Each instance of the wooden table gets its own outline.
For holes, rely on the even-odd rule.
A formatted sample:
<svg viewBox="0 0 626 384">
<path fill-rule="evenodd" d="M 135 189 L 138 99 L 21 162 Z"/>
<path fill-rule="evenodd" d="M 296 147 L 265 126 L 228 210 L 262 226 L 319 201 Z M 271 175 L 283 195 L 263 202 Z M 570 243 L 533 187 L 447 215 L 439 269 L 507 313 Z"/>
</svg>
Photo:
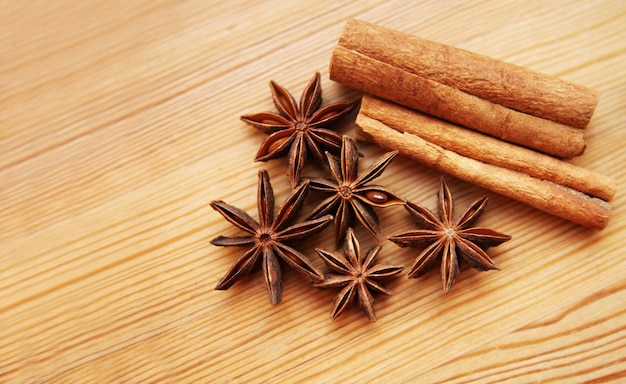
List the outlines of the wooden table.
<svg viewBox="0 0 626 384">
<path fill-rule="evenodd" d="M 526 382 L 602 382 L 626 380 L 626 260 L 624 256 L 626 131 L 626 7 L 623 1 L 491 1 L 475 2 L 331 1 L 2 1 L 0 18 L 0 383 L 194 383 L 409 382 L 413 383 Z M 208 206 L 211 200 L 222 199 L 256 216 L 257 169 L 264 166 L 271 175 L 278 204 L 290 191 L 284 161 L 252 162 L 264 135 L 239 120 L 240 114 L 274 110 L 268 85 L 271 78 L 298 96 L 315 71 L 321 71 L 325 103 L 355 99 L 361 95 L 328 79 L 328 61 L 347 18 L 358 18 L 535 69 L 603 92 L 600 103 L 586 132 L 587 152 L 572 162 L 617 179 L 618 189 L 609 226 L 600 232 L 586 229 L 449 177 L 459 211 L 485 193 L 491 201 L 479 224 L 513 235 L 513 240 L 488 251 L 503 270 L 484 274 L 464 267 L 452 291 L 444 296 L 437 270 L 419 279 L 396 278 L 386 283 L 395 295 L 376 299 L 377 323 L 371 323 L 355 306 L 333 322 L 328 315 L 335 291 L 314 289 L 298 274 L 285 267 L 283 303 L 270 306 L 260 270 L 226 291 L 212 290 L 243 250 L 214 247 L 208 241 L 217 236 L 242 234 Z M 399 157 L 377 181 L 412 201 L 434 208 L 440 174 Z M 384 237 L 412 228 L 412 222 L 400 206 L 378 210 Z M 410 266 L 417 251 L 399 248 L 384 239 L 380 260 Z M 323 265 L 313 248 L 334 248 L 331 228 L 300 246 L 320 269 Z M 383 150 L 362 142 L 361 168 L 370 164 Z M 364 232 L 360 232 L 364 248 L 375 244 Z M 338 130 L 352 135 L 350 122 Z"/>
</svg>

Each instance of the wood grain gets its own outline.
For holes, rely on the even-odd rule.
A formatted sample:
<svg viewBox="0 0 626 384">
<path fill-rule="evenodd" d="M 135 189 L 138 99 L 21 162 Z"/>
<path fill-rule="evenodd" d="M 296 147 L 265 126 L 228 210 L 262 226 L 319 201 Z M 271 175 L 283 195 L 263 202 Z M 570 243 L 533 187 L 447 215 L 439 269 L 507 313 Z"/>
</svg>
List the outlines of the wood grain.
<svg viewBox="0 0 626 384">
<path fill-rule="evenodd" d="M 626 297 L 624 245 L 625 113 L 626 9 L 621 1 L 485 2 L 322 1 L 317 2 L 117 1 L 0 2 L 0 383 L 372 382 L 453 383 L 512 382 L 618 382 L 626 379 Z M 325 103 L 359 97 L 358 93 L 328 80 L 328 61 L 347 18 L 357 18 L 531 68 L 602 92 L 599 105 L 584 135 L 589 147 L 574 163 L 618 180 L 611 221 L 603 231 L 588 230 L 452 178 L 449 182 L 459 210 L 484 193 L 491 201 L 479 224 L 513 235 L 513 240 L 489 251 L 503 271 L 483 273 L 464 268 L 450 294 L 443 295 L 436 271 L 419 279 L 398 278 L 386 284 L 395 295 L 375 298 L 378 322 L 371 324 L 355 307 L 332 323 L 328 316 L 335 291 L 311 289 L 297 274 L 285 272 L 283 303 L 272 308 L 258 272 L 224 292 L 212 289 L 242 251 L 210 246 L 213 236 L 240 234 L 207 205 L 220 198 L 255 215 L 256 173 L 261 165 L 269 170 L 278 203 L 289 194 L 283 162 L 255 163 L 251 160 L 264 136 L 239 120 L 240 114 L 273 110 L 268 83 L 271 78 L 298 96 L 314 72 L 321 71 Z M 377 181 L 408 199 L 433 208 L 440 174 L 399 157 Z M 410 229 L 413 223 L 400 206 L 379 210 L 384 236 Z M 409 265 L 416 254 L 384 241 L 380 261 Z M 314 247 L 334 247 L 330 228 L 320 238 L 302 243 L 302 249 L 322 269 Z M 383 150 L 361 143 L 363 168 Z M 373 246 L 373 240 L 358 229 L 363 247 Z M 354 128 L 348 124 L 340 132 L 352 134 Z"/>
</svg>

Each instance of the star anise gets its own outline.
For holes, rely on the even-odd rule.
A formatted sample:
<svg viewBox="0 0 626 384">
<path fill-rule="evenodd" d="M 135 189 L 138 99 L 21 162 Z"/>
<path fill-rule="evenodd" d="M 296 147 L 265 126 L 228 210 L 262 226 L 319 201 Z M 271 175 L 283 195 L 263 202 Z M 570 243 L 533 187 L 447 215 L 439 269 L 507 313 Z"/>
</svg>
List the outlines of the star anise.
<svg viewBox="0 0 626 384">
<path fill-rule="evenodd" d="M 370 321 L 377 321 L 373 305 L 374 300 L 370 290 L 390 295 L 392 293 L 376 281 L 392 276 L 401 272 L 404 266 L 385 264 L 372 265 L 376 256 L 381 249 L 380 245 L 371 248 L 363 259 L 359 243 L 352 229 L 348 227 L 344 246 L 343 255 L 338 252 L 332 252 L 316 249 L 326 264 L 339 274 L 326 274 L 323 282 L 312 284 L 319 288 L 329 288 L 344 287 L 335 299 L 331 314 L 333 320 L 341 314 L 353 301 L 356 294 L 359 298 L 359 302 L 362 309 L 366 314 Z"/>
<path fill-rule="evenodd" d="M 383 155 L 362 174 L 358 176 L 358 153 L 354 142 L 349 136 L 343 136 L 340 161 L 330 154 L 326 154 L 329 166 L 335 180 L 316 178 L 311 178 L 311 188 L 324 192 L 333 194 L 314 209 L 311 218 L 317 218 L 335 211 L 335 237 L 338 245 L 345 235 L 347 229 L 352 223 L 354 216 L 378 239 L 380 231 L 379 220 L 372 207 L 386 207 L 405 203 L 405 201 L 384 187 L 377 185 L 369 185 L 368 183 L 381 175 L 390 162 L 398 153 L 397 151 L 389 152 Z"/>
<path fill-rule="evenodd" d="M 347 103 L 335 103 L 319 109 L 322 102 L 320 79 L 318 71 L 302 93 L 299 106 L 293 97 L 286 89 L 271 81 L 270 86 L 274 103 L 280 114 L 269 112 L 241 116 L 242 120 L 269 135 L 262 144 L 255 157 L 255 161 L 265 161 L 281 157 L 288 153 L 288 176 L 293 188 L 299 182 L 301 171 L 310 152 L 321 164 L 325 164 L 323 151 L 338 152 L 341 145 L 341 136 L 335 132 L 325 128 L 348 114 L 358 105 L 359 101 Z"/>
<path fill-rule="evenodd" d="M 333 218 L 329 215 L 290 226 L 286 225 L 294 216 L 303 204 L 309 185 L 306 181 L 298 185 L 279 208 L 274 217 L 274 198 L 273 191 L 267 171 L 261 169 L 259 175 L 257 200 L 258 206 L 259 223 L 244 211 L 220 201 L 211 202 L 212 208 L 219 212 L 227 221 L 251 235 L 243 237 L 230 237 L 218 236 L 210 242 L 214 245 L 221 246 L 251 246 L 218 283 L 215 289 L 220 290 L 226 290 L 242 277 L 252 271 L 261 259 L 265 280 L 271 304 L 276 304 L 281 301 L 282 291 L 281 269 L 279 259 L 283 260 L 292 267 L 308 276 L 315 281 L 323 280 L 323 275 L 303 254 L 283 243 L 304 239 L 319 231 Z"/>
<path fill-rule="evenodd" d="M 499 245 L 511 239 L 510 236 L 482 227 L 472 227 L 487 204 L 487 196 L 474 202 L 470 206 L 457 221 L 453 221 L 453 203 L 451 193 L 444 179 L 442 177 L 438 197 L 438 218 L 427 209 L 411 202 L 407 202 L 406 209 L 424 229 L 419 229 L 392 236 L 390 240 L 402 247 L 420 247 L 427 246 L 418 256 L 407 276 L 412 277 L 419 277 L 429 270 L 437 259 L 441 258 L 441 274 L 444 292 L 449 292 L 459 273 L 459 257 L 473 268 L 483 271 L 494 269 L 500 269 L 485 252 L 487 248 Z"/>
</svg>

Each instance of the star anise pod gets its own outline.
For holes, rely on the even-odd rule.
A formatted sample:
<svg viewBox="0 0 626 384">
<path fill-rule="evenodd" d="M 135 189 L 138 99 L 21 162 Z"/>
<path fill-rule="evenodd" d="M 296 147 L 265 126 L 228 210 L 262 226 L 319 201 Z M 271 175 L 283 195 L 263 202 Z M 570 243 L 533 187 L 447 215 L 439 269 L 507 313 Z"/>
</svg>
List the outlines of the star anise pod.
<svg viewBox="0 0 626 384">
<path fill-rule="evenodd" d="M 333 320 L 341 314 L 353 301 L 354 297 L 358 296 L 360 305 L 370 321 L 377 321 L 373 305 L 374 300 L 370 290 L 390 295 L 390 291 L 380 284 L 377 280 L 392 276 L 401 272 L 404 267 L 390 264 L 379 264 L 373 265 L 374 259 L 381 249 L 380 245 L 371 248 L 363 259 L 359 243 L 352 229 L 348 228 L 343 251 L 344 255 L 338 252 L 331 252 L 319 249 L 316 250 L 328 266 L 338 274 L 326 274 L 323 282 L 312 284 L 319 288 L 329 288 L 344 287 L 335 299 L 331 314 Z"/>
<path fill-rule="evenodd" d="M 214 245 L 221 246 L 251 246 L 218 283 L 215 289 L 220 290 L 226 290 L 242 277 L 252 271 L 261 259 L 266 284 L 269 294 L 270 302 L 275 305 L 281 301 L 282 291 L 281 269 L 279 259 L 283 260 L 292 267 L 308 276 L 315 281 L 323 280 L 323 274 L 302 254 L 284 243 L 303 239 L 312 235 L 321 230 L 332 218 L 331 214 L 290 226 L 286 225 L 296 214 L 303 203 L 310 184 L 306 181 L 298 185 L 279 208 L 274 217 L 274 198 L 273 191 L 267 171 L 261 169 L 259 175 L 257 200 L 258 206 L 259 223 L 244 211 L 220 201 L 211 202 L 212 208 L 219 212 L 227 221 L 251 235 L 243 237 L 230 237 L 218 236 L 210 242 Z"/>
<path fill-rule="evenodd" d="M 438 197 L 438 218 L 427 209 L 411 202 L 407 202 L 406 209 L 424 229 L 419 229 L 410 231 L 390 237 L 390 240 L 402 247 L 427 247 L 418 255 L 407 277 L 419 277 L 429 270 L 437 259 L 441 259 L 441 274 L 444 292 L 449 292 L 459 273 L 459 258 L 468 263 L 471 267 L 482 271 L 494 269 L 500 269 L 485 252 L 487 248 L 499 245 L 511 239 L 510 236 L 482 227 L 472 227 L 487 204 L 487 197 L 483 197 L 471 204 L 458 220 L 453 221 L 453 203 L 451 193 L 444 179 L 442 177 Z"/>
<path fill-rule="evenodd" d="M 385 207 L 406 203 L 403 199 L 382 186 L 367 184 L 371 181 L 380 176 L 391 161 L 398 153 L 397 151 L 389 152 L 382 156 L 361 175 L 358 174 L 358 153 L 354 142 L 349 136 L 343 136 L 340 161 L 330 154 L 326 154 L 329 166 L 334 179 L 311 178 L 311 188 L 324 192 L 333 194 L 316 207 L 310 217 L 317 218 L 334 211 L 335 221 L 335 237 L 338 245 L 344 237 L 347 229 L 351 225 L 355 216 L 375 237 L 379 238 L 380 231 L 378 218 L 372 207 Z"/>
<path fill-rule="evenodd" d="M 281 157 L 288 153 L 288 169 L 287 174 L 293 187 L 299 183 L 301 171 L 310 152 L 321 164 L 325 164 L 324 151 L 335 153 L 339 151 L 341 144 L 341 136 L 335 132 L 325 128 L 348 114 L 358 105 L 359 101 L 347 103 L 335 103 L 319 109 L 322 102 L 320 79 L 320 75 L 317 71 L 303 92 L 298 105 L 292 95 L 284 88 L 272 81 L 270 83 L 273 101 L 280 114 L 269 112 L 241 116 L 241 120 L 270 135 L 262 144 L 255 157 L 255 161 L 265 161 Z"/>
</svg>

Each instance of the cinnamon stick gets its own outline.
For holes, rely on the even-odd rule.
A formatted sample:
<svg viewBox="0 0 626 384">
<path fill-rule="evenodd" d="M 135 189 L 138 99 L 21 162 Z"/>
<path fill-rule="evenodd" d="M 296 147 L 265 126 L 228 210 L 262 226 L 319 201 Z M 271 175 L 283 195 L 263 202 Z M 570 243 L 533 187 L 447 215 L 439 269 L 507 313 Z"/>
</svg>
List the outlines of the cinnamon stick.
<svg viewBox="0 0 626 384">
<path fill-rule="evenodd" d="M 463 91 L 494 103 L 502 105 L 518 111 L 554 121 L 580 129 L 585 128 L 592 116 L 599 99 L 599 92 L 561 79 L 465 50 L 431 41 L 358 20 L 348 20 L 339 41 L 340 46 L 397 68 Z"/>
<path fill-rule="evenodd" d="M 547 180 L 608 201 L 613 198 L 616 190 L 616 183 L 613 179 L 586 169 L 522 147 L 499 140 L 494 138 L 421 113 L 375 97 L 365 95 L 362 99 L 359 114 L 377 120 L 398 131 L 417 135 L 429 142 L 462 155 L 476 160 L 521 172 L 542 180 Z"/>
<path fill-rule="evenodd" d="M 583 131 L 558 123 L 516 111 L 480 98 L 449 86 L 433 81 L 341 46 L 337 46 L 331 58 L 330 73 L 331 79 L 368 93 L 487 134 L 561 158 L 572 158 L 583 153 L 586 145 L 583 136 Z"/>
<path fill-rule="evenodd" d="M 573 189 L 565 187 L 549 181 L 541 180 L 517 171 L 481 162 L 445 149 L 416 135 L 400 132 L 360 113 L 357 117 L 358 138 L 374 142 L 384 148 L 399 150 L 402 154 L 428 166 L 497 193 L 514 199 L 551 214 L 588 227 L 601 229 L 606 226 L 611 214 L 611 208 L 608 203 L 600 199 L 588 196 Z"/>
</svg>

